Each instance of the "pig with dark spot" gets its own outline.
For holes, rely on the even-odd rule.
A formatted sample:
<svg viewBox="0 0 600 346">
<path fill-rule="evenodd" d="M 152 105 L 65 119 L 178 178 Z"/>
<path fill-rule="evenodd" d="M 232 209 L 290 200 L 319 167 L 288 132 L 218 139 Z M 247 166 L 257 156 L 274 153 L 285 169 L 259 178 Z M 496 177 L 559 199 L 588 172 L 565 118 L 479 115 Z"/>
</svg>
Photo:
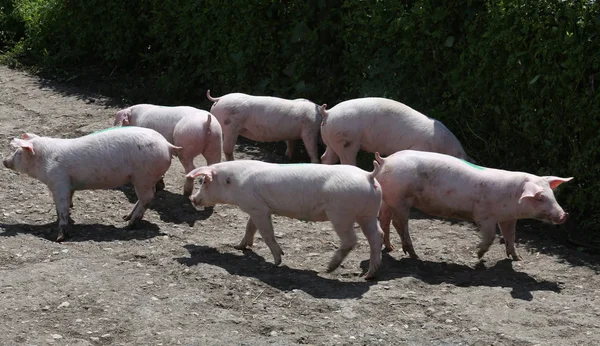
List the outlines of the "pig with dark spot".
<svg viewBox="0 0 600 346">
<path fill-rule="evenodd" d="M 384 98 L 371 97 L 348 100 L 340 103 L 328 110 L 324 106 L 320 107 L 322 117 L 321 134 L 323 141 L 327 147 L 325 152 L 321 158 L 321 162 L 325 164 L 336 164 L 339 160 L 343 164 L 356 165 L 356 159 L 359 149 L 371 153 L 378 152 L 384 155 L 389 155 L 401 150 L 411 149 L 415 150 L 437 152 L 472 161 L 466 154 L 459 141 L 450 130 L 439 121 L 428 117 L 413 109 L 399 102 Z"/>
<path fill-rule="evenodd" d="M 382 232 L 377 222 L 377 217 L 381 202 L 381 188 L 374 178 L 379 170 L 379 165 L 374 161 L 375 170 L 370 173 L 353 166 L 343 165 L 334 166 L 315 164 L 275 164 L 249 160 L 241 160 L 220 163 L 196 169 L 188 174 L 188 177 L 199 177 L 201 182 L 200 190 L 190 198 L 194 206 L 212 206 L 216 204 L 225 204 L 236 205 L 250 216 L 247 223 L 245 235 L 236 248 L 240 250 L 252 245 L 257 228 L 272 253 L 276 265 L 280 265 L 283 252 L 276 241 L 270 214 L 279 215 L 306 221 L 330 221 L 341 241 L 341 245 L 329 263 L 328 272 L 335 270 L 356 244 L 357 240 L 353 225 L 358 223 L 370 245 L 370 263 L 365 278 L 373 278 L 381 263 Z"/>
<path fill-rule="evenodd" d="M 169 143 L 183 148 L 178 157 L 186 173 L 194 169 L 194 158 L 200 155 L 204 156 L 208 165 L 220 162 L 222 150 L 222 130 L 220 124 L 213 115 L 206 111 L 187 106 L 178 106 L 174 107 L 145 104 L 139 104 L 121 110 L 116 113 L 114 125 L 135 126 L 149 128 L 161 133 Z M 193 179 L 186 179 L 183 194 L 188 197 L 193 191 Z M 164 187 L 164 183 L 161 178 L 158 185 Z"/>
<path fill-rule="evenodd" d="M 131 212 L 123 218 L 129 222 L 129 226 L 133 226 L 136 221 L 141 220 L 155 193 L 155 185 L 169 168 L 172 157 L 183 149 L 168 143 L 164 137 L 154 130 L 136 127 L 112 128 L 77 138 L 66 139 L 43 137 L 32 134 L 25 134 L 22 139 L 15 138 L 11 143 L 18 150 L 2 161 L 5 167 L 28 175 L 46 184 L 52 194 L 56 209 L 59 223 L 57 242 L 66 238 L 73 193 L 77 190 L 104 189 L 115 188 L 130 182 L 133 183 L 138 200 Z"/>
<path fill-rule="evenodd" d="M 302 140 L 312 163 L 319 163 L 318 146 L 321 117 L 318 105 L 305 99 L 290 100 L 276 97 L 262 96 L 254 96 L 241 93 L 232 93 L 215 98 L 210 95 L 210 90 L 207 90 L 207 98 L 214 103 L 210 111 L 218 120 L 222 127 L 224 140 L 223 148 L 226 160 L 230 161 L 234 159 L 233 152 L 238 136 L 242 136 L 254 141 L 263 142 L 286 141 L 287 146 L 286 157 L 291 160 L 294 155 L 294 150 L 297 140 Z"/>
<path fill-rule="evenodd" d="M 414 250 L 408 229 L 409 210 L 414 207 L 425 213 L 433 216 L 467 220 L 475 222 L 480 230 L 482 239 L 479 245 L 478 255 L 479 259 L 487 252 L 494 239 L 498 225 L 505 241 L 507 255 L 514 260 L 522 260 L 515 247 L 515 227 L 518 219 L 531 218 L 554 224 L 563 224 L 567 219 L 568 215 L 557 202 L 552 190 L 574 178 L 563 178 L 552 176 L 538 176 L 527 173 L 480 167 L 458 158 L 438 153 L 404 150 L 383 158 L 376 152 L 376 160 L 382 167 L 376 178 L 382 186 L 383 200 L 379 217 L 384 236 L 385 247 L 390 251 L 394 248 L 389 239 L 390 220 L 401 237 L 403 251 L 409 254 L 411 258 L 418 258 Z"/>
</svg>

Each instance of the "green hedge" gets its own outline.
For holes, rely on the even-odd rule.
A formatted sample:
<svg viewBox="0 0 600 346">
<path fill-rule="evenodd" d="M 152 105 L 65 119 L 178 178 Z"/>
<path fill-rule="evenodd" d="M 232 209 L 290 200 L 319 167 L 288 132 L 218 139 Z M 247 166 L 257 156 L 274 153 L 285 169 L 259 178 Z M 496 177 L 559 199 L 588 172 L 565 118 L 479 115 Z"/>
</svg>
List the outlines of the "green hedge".
<svg viewBox="0 0 600 346">
<path fill-rule="evenodd" d="M 13 55 L 43 68 L 78 73 L 93 70 L 97 77 L 117 83 L 115 93 L 126 96 L 130 102 L 181 103 L 208 105 L 203 93 L 209 88 L 217 95 L 235 91 L 292 98 L 303 97 L 331 106 L 345 99 L 367 96 L 382 96 L 398 100 L 444 122 L 460 139 L 471 156 L 483 165 L 561 176 L 575 176 L 576 180 L 559 188 L 559 201 L 576 216 L 578 229 L 598 231 L 600 224 L 600 90 L 600 3 L 591 1 L 555 0 L 522 1 L 416 0 L 397 1 L 365 0 L 301 1 L 294 0 L 218 1 L 15 0 L 14 10 L 3 10 L 0 24 L 5 25 L 4 17 L 16 18 L 25 30 L 24 38 L 12 51 Z"/>
</svg>

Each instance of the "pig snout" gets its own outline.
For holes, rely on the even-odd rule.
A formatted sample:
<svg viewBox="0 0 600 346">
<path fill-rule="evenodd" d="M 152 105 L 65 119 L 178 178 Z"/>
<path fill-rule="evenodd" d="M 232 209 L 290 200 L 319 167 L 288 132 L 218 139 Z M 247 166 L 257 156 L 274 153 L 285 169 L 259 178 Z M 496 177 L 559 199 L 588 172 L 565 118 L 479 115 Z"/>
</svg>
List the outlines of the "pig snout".
<svg viewBox="0 0 600 346">
<path fill-rule="evenodd" d="M 202 202 L 198 195 L 193 195 L 189 197 L 189 199 L 193 206 L 197 207 L 202 206 Z"/>
<path fill-rule="evenodd" d="M 567 221 L 569 214 L 567 212 L 563 212 L 559 217 L 554 220 L 554 223 L 557 224 L 563 224 Z"/>
</svg>

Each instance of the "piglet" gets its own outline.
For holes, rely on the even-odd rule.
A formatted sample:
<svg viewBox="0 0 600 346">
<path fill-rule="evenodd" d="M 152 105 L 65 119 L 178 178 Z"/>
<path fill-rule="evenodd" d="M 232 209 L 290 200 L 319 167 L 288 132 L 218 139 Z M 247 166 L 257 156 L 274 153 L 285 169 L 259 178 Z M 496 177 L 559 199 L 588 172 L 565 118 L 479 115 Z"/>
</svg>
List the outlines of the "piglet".
<svg viewBox="0 0 600 346">
<path fill-rule="evenodd" d="M 226 160 L 230 161 L 234 159 L 233 154 L 235 144 L 239 135 L 255 141 L 263 142 L 286 141 L 287 146 L 286 157 L 293 159 L 295 144 L 297 140 L 302 139 L 312 163 L 319 163 L 318 146 L 321 116 L 318 106 L 312 102 L 305 99 L 299 99 L 291 100 L 274 97 L 260 96 L 253 96 L 241 93 L 231 93 L 217 98 L 211 97 L 209 89 L 206 97 L 214 103 L 210 111 L 218 120 L 222 127 L 224 135 L 224 151 Z"/>
<path fill-rule="evenodd" d="M 356 165 L 356 157 L 359 150 L 363 150 L 371 153 L 379 152 L 383 155 L 389 155 L 401 150 L 411 149 L 415 150 L 437 152 L 472 161 L 466 154 L 460 143 L 453 133 L 439 121 L 428 117 L 413 109 L 399 102 L 384 98 L 376 98 L 372 97 L 348 100 L 340 103 L 327 111 L 325 105 L 320 108 L 322 115 L 321 136 L 327 147 L 325 152 L 321 158 L 322 163 L 329 164 L 336 164 L 339 160 L 343 164 Z"/>
<path fill-rule="evenodd" d="M 178 156 L 186 174 L 195 168 L 193 160 L 197 156 L 202 154 L 206 160 L 208 165 L 221 162 L 222 144 L 222 130 L 218 121 L 208 112 L 187 106 L 170 107 L 147 104 L 139 104 L 121 110 L 116 113 L 114 125 L 137 126 L 153 129 L 163 135 L 169 143 L 184 148 Z M 183 195 L 187 196 L 191 195 L 193 188 L 193 179 L 186 179 Z"/>
<path fill-rule="evenodd" d="M 48 186 L 52 194 L 56 209 L 59 223 L 59 229 L 56 241 L 62 241 L 66 238 L 73 193 L 78 190 L 82 190 L 116 188 L 129 182 L 133 183 L 138 200 L 131 212 L 123 218 L 129 222 L 129 226 L 133 226 L 136 221 L 141 220 L 155 193 L 155 184 L 168 169 L 171 163 L 171 157 L 183 149 L 169 144 L 164 137 L 154 130 L 137 127 L 113 128 L 72 139 L 66 139 L 43 137 L 32 134 L 25 134 L 22 139 L 15 138 L 11 143 L 18 150 L 2 161 L 5 167 L 28 175 L 39 180 Z"/>
<path fill-rule="evenodd" d="M 370 245 L 370 266 L 364 278 L 373 278 L 381 263 L 382 232 L 377 223 L 377 216 L 381 201 L 381 190 L 379 184 L 374 178 L 380 169 L 376 161 L 373 173 L 366 172 L 356 167 L 344 165 L 333 166 L 314 164 L 275 164 L 249 160 L 240 160 L 220 163 L 214 165 L 198 168 L 189 173 L 188 177 L 200 177 L 201 185 L 199 191 L 190 198 L 194 206 L 213 206 L 217 204 L 225 204 L 236 205 L 250 216 L 247 223 L 245 235 L 236 248 L 243 249 L 252 245 L 257 228 L 272 253 L 276 265 L 280 265 L 283 252 L 275 239 L 271 218 L 271 214 L 275 214 L 306 221 L 330 221 L 341 241 L 341 245 L 328 265 L 328 272 L 335 270 L 355 245 L 357 240 L 353 226 L 355 222 L 359 224 Z"/>
<path fill-rule="evenodd" d="M 574 178 L 563 178 L 552 176 L 538 176 L 528 173 L 487 168 L 481 167 L 454 157 L 437 153 L 404 150 L 391 155 L 384 159 L 376 152 L 376 161 L 382 166 L 377 178 L 383 189 L 383 201 L 379 219 L 384 233 L 384 242 L 387 249 L 394 249 L 389 239 L 390 220 L 394 219 L 393 224 L 401 238 L 403 251 L 409 254 L 411 258 L 418 258 L 413 248 L 408 229 L 409 210 L 413 207 L 432 216 L 466 220 L 475 222 L 480 230 L 482 239 L 477 252 L 479 259 L 486 253 L 493 242 L 498 225 L 505 240 L 506 254 L 514 260 L 522 260 L 515 247 L 515 227 L 518 219 L 531 218 L 554 224 L 563 224 L 567 219 L 568 215 L 557 202 L 552 190 Z"/>
</svg>

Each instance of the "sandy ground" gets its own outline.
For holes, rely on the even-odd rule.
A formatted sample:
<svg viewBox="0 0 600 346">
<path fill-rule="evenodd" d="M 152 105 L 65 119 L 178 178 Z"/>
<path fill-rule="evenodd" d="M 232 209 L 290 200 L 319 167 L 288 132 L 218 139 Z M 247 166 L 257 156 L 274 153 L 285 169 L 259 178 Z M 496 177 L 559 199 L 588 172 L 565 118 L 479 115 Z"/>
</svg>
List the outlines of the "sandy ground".
<svg viewBox="0 0 600 346">
<path fill-rule="evenodd" d="M 496 242 L 481 262 L 474 255 L 479 238 L 475 226 L 469 223 L 453 223 L 414 213 L 410 226 L 415 248 L 422 260 L 412 260 L 398 250 L 385 254 L 378 280 L 369 282 L 360 277 L 368 265 L 368 245 L 357 227 L 359 244 L 339 269 L 327 275 L 324 269 L 339 242 L 329 223 L 308 223 L 281 217 L 273 217 L 277 238 L 285 253 L 282 266 L 274 268 L 271 253 L 259 237 L 252 250 L 242 252 L 232 248 L 242 237 L 247 216 L 235 207 L 218 206 L 212 211 L 197 210 L 181 195 L 183 184 L 181 164 L 175 160 L 165 179 L 167 189 L 158 193 L 140 228 L 127 231 L 121 217 L 128 212 L 136 198 L 131 187 L 76 193 L 71 236 L 65 243 L 55 243 L 56 218 L 50 194 L 41 182 L 1 167 L 0 180 L 0 345 L 299 345 L 600 345 L 600 322 L 598 258 L 565 245 L 558 228 L 520 223 L 516 232 L 523 263 L 505 259 L 503 245 Z M 76 137 L 110 126 L 118 106 L 110 99 L 0 66 L 0 132 L 2 156 L 11 153 L 10 139 L 26 131 L 49 136 Z M 260 145 L 245 140 L 237 147 L 236 157 L 283 162 L 284 144 Z M 397 234 L 391 235 L 396 244 L 400 244 Z"/>
</svg>

